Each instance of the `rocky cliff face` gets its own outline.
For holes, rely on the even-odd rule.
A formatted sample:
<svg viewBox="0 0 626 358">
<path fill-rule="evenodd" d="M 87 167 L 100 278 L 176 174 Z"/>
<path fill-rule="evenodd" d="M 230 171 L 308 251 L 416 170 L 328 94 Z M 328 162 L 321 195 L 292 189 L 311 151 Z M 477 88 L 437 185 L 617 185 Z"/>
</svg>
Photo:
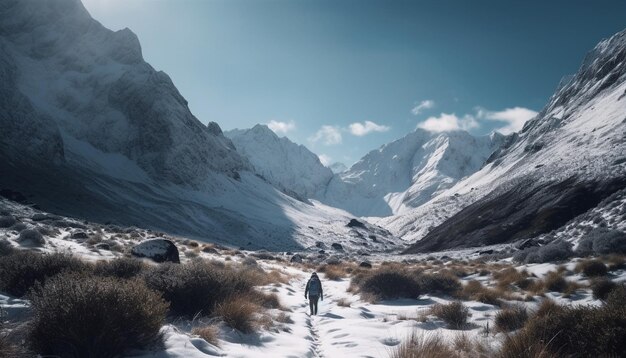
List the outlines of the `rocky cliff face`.
<svg viewBox="0 0 626 358">
<path fill-rule="evenodd" d="M 85 143 L 104 153 L 118 153 L 133 161 L 154 180 L 178 184 L 195 185 L 205 180 L 210 171 L 232 174 L 247 167 L 247 162 L 234 150 L 230 141 L 214 129 L 209 129 L 192 115 L 185 100 L 165 73 L 155 70 L 143 60 L 139 40 L 129 29 L 112 32 L 93 20 L 78 0 L 53 0 L 44 2 L 33 0 L 6 0 L 0 6 L 0 43 L 2 47 L 1 67 L 3 102 L 1 119 L 4 127 L 12 129 L 3 136 L 3 147 L 17 147 L 9 142 L 31 142 L 31 132 L 42 142 L 32 154 L 45 153 L 55 157 L 62 157 L 62 153 L 81 151 L 83 146 L 72 146 L 71 143 Z"/>
</svg>

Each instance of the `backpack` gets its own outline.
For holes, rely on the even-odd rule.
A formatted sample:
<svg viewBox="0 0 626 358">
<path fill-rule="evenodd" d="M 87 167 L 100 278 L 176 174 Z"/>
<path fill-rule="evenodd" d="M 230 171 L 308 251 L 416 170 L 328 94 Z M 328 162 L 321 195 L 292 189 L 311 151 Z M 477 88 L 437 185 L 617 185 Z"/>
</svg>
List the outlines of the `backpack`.
<svg viewBox="0 0 626 358">
<path fill-rule="evenodd" d="M 321 291 L 321 284 L 320 280 L 316 278 L 312 278 L 309 282 L 309 295 L 312 296 L 319 296 Z"/>
</svg>

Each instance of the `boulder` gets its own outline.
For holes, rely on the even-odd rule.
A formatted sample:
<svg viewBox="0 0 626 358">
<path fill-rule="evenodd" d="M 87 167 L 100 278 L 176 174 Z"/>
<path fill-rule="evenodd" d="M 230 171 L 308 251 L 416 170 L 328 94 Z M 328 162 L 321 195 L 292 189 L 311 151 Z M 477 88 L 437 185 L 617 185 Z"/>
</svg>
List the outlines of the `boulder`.
<svg viewBox="0 0 626 358">
<path fill-rule="evenodd" d="M 326 246 L 323 242 L 317 241 L 315 244 L 316 247 L 321 248 L 322 248 L 322 249 L 326 247 Z"/>
<path fill-rule="evenodd" d="M 356 227 L 365 228 L 365 225 L 363 223 L 356 219 L 351 219 L 347 225 L 349 227 Z"/>
<path fill-rule="evenodd" d="M 17 240 L 20 245 L 30 247 L 40 247 L 45 245 L 45 240 L 42 234 L 38 231 L 34 229 L 26 229 L 21 232 Z"/>
<path fill-rule="evenodd" d="M 94 246 L 94 247 L 99 250 L 103 250 L 110 251 L 111 249 L 111 248 L 110 244 L 106 243 L 99 243 Z"/>
<path fill-rule="evenodd" d="M 533 247 L 537 247 L 541 245 L 539 243 L 537 240 L 531 239 L 521 240 L 517 245 L 515 245 L 517 249 L 522 250 Z"/>
<path fill-rule="evenodd" d="M 87 233 L 80 231 L 73 233 L 72 236 L 73 239 L 78 239 L 83 240 L 88 238 L 88 237 Z"/>
<path fill-rule="evenodd" d="M 372 268 L 372 264 L 366 261 L 364 261 L 359 264 L 359 267 L 364 268 Z"/>
<path fill-rule="evenodd" d="M 334 243 L 330 246 L 335 250 L 339 250 L 343 251 L 343 246 L 341 244 L 337 243 Z"/>
<path fill-rule="evenodd" d="M 132 256 L 143 257 L 151 259 L 156 262 L 169 262 L 180 263 L 179 251 L 173 242 L 166 239 L 157 238 L 146 240 L 133 247 L 131 251 Z"/>
<path fill-rule="evenodd" d="M 302 255 L 298 254 L 296 254 L 291 257 L 290 262 L 295 263 L 301 263 L 303 262 L 303 258 Z"/>
</svg>

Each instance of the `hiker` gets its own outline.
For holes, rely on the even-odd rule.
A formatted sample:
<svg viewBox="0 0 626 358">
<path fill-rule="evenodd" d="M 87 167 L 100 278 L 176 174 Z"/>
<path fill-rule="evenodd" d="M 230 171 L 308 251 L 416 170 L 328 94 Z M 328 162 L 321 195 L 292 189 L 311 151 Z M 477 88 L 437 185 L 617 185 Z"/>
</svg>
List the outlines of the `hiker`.
<svg viewBox="0 0 626 358">
<path fill-rule="evenodd" d="M 306 286 L 304 296 L 306 300 L 308 295 L 310 307 L 311 315 L 316 315 L 318 310 L 318 299 L 321 299 L 323 302 L 323 291 L 322 287 L 321 282 L 318 277 L 317 273 L 314 272 L 309 280 Z"/>
</svg>

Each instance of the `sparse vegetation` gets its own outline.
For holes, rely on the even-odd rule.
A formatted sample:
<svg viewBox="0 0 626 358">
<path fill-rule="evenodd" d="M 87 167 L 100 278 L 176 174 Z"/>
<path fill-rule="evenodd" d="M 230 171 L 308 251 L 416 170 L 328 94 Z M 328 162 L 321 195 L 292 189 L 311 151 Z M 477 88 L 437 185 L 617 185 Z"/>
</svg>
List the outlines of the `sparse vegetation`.
<svg viewBox="0 0 626 358">
<path fill-rule="evenodd" d="M 507 338 L 503 344 L 501 357 L 527 357 L 578 356 L 582 352 L 591 356 L 620 356 L 626 349 L 626 310 L 623 303 L 626 298 L 626 289 L 621 288 L 611 292 L 605 304 L 599 307 L 585 306 L 566 307 L 549 303 L 541 307 L 535 315 L 531 317 L 522 329 L 516 334 Z"/>
<path fill-rule="evenodd" d="M 495 325 L 498 330 L 504 332 L 510 332 L 518 329 L 522 327 L 528 318 L 528 314 L 526 308 L 522 306 L 515 306 L 513 307 L 508 307 L 501 310 L 496 314 L 495 319 Z"/>
<path fill-rule="evenodd" d="M 144 273 L 143 277 L 149 287 L 161 293 L 164 299 L 170 303 L 170 307 L 173 313 L 189 317 L 197 315 L 211 315 L 216 305 L 231 297 L 252 293 L 254 286 L 265 282 L 257 277 L 263 273 L 244 268 L 236 269 L 234 267 L 224 268 L 202 261 L 195 261 L 187 264 L 162 264 Z"/>
<path fill-rule="evenodd" d="M 577 272 L 581 272 L 588 277 L 592 277 L 605 276 L 608 272 L 606 265 L 602 262 L 598 260 L 583 260 L 576 265 L 575 270 Z"/>
<path fill-rule="evenodd" d="M 134 277 L 140 274 L 145 268 L 144 263 L 140 260 L 133 258 L 128 258 L 124 257 L 108 261 L 101 261 L 97 262 L 94 269 L 94 273 L 99 276 L 125 278 L 126 279 Z"/>
<path fill-rule="evenodd" d="M 592 293 L 594 299 L 606 300 L 609 294 L 613 289 L 617 287 L 617 284 L 606 278 L 601 278 L 603 279 L 594 280 L 591 285 Z"/>
<path fill-rule="evenodd" d="M 164 321 L 167 305 L 156 292 L 149 290 L 140 280 L 122 280 L 68 273 L 56 276 L 34 289 L 32 296 L 32 304 L 34 312 L 30 341 L 36 351 L 44 355 L 91 357 L 110 357 L 122 355 L 130 349 L 144 348 L 154 343 L 160 338 L 159 331 Z"/>
<path fill-rule="evenodd" d="M 455 350 L 448 345 L 442 336 L 435 334 L 428 335 L 421 333 L 414 332 L 403 342 L 392 351 L 390 355 L 391 358 L 421 358 L 425 357 L 434 358 L 454 358 L 459 356 Z"/>
<path fill-rule="evenodd" d="M 44 283 L 47 279 L 65 271 L 79 272 L 89 270 L 90 266 L 76 258 L 70 255 L 57 253 L 51 254 L 40 254 L 27 251 L 15 251 L 0 260 L 0 292 L 5 292 L 14 296 L 21 297 L 25 295 L 37 282 Z"/>
<path fill-rule="evenodd" d="M 192 334 L 196 335 L 213 345 L 219 347 L 219 340 L 220 332 L 219 328 L 215 325 L 203 325 L 205 326 L 195 327 L 192 330 Z"/>
<path fill-rule="evenodd" d="M 260 309 L 258 305 L 254 303 L 250 297 L 243 295 L 245 296 L 236 296 L 231 299 L 223 301 L 216 305 L 215 311 L 215 315 L 220 317 L 228 326 L 246 334 L 255 332 L 259 326 L 255 316 Z"/>
<path fill-rule="evenodd" d="M 379 300 L 401 298 L 417 298 L 420 294 L 420 288 L 414 276 L 404 272 L 397 272 L 387 269 L 383 269 L 374 271 L 360 280 L 357 275 L 353 281 L 358 288 L 358 291 L 367 297 L 370 301 Z"/>
<path fill-rule="evenodd" d="M 467 325 L 467 320 L 469 316 L 469 310 L 461 301 L 456 301 L 446 304 L 437 304 L 433 305 L 430 309 L 430 314 L 434 315 L 445 322 L 450 329 L 464 329 Z"/>
</svg>

